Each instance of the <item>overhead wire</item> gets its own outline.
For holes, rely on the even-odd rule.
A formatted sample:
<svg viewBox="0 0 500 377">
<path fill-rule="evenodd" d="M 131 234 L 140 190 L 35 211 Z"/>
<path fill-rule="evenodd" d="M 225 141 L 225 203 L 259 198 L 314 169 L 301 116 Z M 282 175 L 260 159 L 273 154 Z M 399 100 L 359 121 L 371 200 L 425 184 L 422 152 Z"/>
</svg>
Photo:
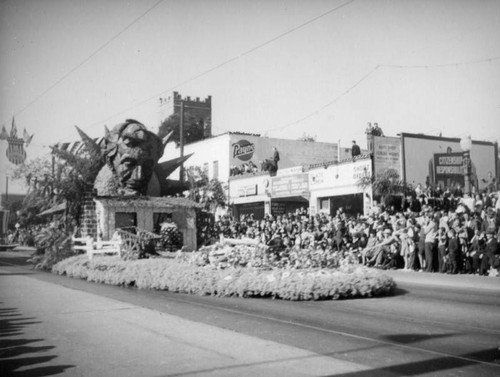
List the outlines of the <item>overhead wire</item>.
<svg viewBox="0 0 500 377">
<path fill-rule="evenodd" d="M 430 69 L 439 68 L 458 67 L 468 65 L 485 63 L 500 60 L 500 56 L 494 56 L 494 57 L 451 63 L 420 65 L 406 65 L 384 64 L 378 64 L 346 90 L 332 100 L 328 102 L 311 112 L 297 120 L 275 128 L 268 128 L 269 131 L 283 130 L 284 129 L 300 123 L 308 119 L 334 104 L 358 86 L 381 68 L 411 69 Z"/>
<path fill-rule="evenodd" d="M 133 20 L 129 23 L 116 34 L 111 38 L 101 45 L 89 55 L 69 71 L 57 80 L 27 104 L 18 111 L 14 113 L 14 116 L 18 116 L 38 101 L 53 89 L 61 83 L 68 77 L 89 61 L 100 52 L 108 46 L 137 22 L 144 17 L 165 0 L 159 0 L 144 12 L 138 16 Z"/>
<path fill-rule="evenodd" d="M 210 68 L 195 75 L 172 86 L 139 102 L 101 120 L 80 128 L 87 130 L 96 126 L 101 125 L 110 120 L 129 111 L 142 105 L 154 99 L 177 88 L 194 81 L 223 67 L 252 53 L 286 36 L 322 18 L 347 6 L 356 1 L 357 0 L 350 0 L 341 4 L 290 29 L 245 51 L 226 60 Z M 71 135 L 68 135 L 60 139 L 61 140 Z"/>
</svg>

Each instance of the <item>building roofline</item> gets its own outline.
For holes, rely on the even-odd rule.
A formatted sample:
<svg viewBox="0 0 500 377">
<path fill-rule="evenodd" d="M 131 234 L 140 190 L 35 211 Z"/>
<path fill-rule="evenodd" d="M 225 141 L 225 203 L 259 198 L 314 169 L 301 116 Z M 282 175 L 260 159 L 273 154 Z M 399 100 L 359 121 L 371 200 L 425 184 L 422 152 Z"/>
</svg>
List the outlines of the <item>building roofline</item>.
<svg viewBox="0 0 500 377">
<path fill-rule="evenodd" d="M 403 140 L 405 137 L 412 138 L 431 140 L 443 141 L 454 142 L 460 142 L 461 138 L 451 137 L 434 136 L 432 135 L 418 134 L 402 132 L 400 135 Z M 492 146 L 496 143 L 493 142 L 477 140 L 472 140 L 472 143 L 475 144 L 484 145 L 488 145 Z"/>
</svg>

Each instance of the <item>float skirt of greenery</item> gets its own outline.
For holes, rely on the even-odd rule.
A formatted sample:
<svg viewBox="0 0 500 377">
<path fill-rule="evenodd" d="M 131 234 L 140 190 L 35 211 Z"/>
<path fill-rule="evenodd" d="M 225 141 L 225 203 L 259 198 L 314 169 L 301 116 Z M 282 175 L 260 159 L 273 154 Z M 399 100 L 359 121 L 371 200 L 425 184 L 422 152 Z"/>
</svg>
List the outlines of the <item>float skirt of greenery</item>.
<svg viewBox="0 0 500 377">
<path fill-rule="evenodd" d="M 342 266 L 337 269 L 287 269 L 231 268 L 219 269 L 209 265 L 202 267 L 177 259 L 159 258 L 130 261 L 123 261 L 119 257 L 109 256 L 96 257 L 90 260 L 84 255 L 68 258 L 56 264 L 52 269 L 53 273 L 100 283 L 122 286 L 133 286 L 144 289 L 166 290 L 175 292 L 205 295 L 247 297 L 260 296 L 293 300 L 316 300 L 381 296 L 391 294 L 395 286 L 393 279 L 376 270 L 368 269 L 358 265 L 350 265 Z"/>
</svg>

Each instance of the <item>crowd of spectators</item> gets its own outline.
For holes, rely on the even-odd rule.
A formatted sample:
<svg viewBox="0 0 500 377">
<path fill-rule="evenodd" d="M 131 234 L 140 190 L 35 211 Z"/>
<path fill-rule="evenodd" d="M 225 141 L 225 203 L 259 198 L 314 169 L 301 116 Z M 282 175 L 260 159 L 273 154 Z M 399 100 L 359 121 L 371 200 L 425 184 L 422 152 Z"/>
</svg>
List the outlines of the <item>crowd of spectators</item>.
<svg viewBox="0 0 500 377">
<path fill-rule="evenodd" d="M 345 261 L 383 269 L 398 269 L 455 274 L 460 273 L 487 275 L 500 271 L 500 250 L 498 246 L 500 241 L 500 207 L 499 192 L 489 190 L 475 196 L 463 195 L 457 191 L 447 190 L 441 192 L 435 189 L 431 191 L 417 187 L 414 194 L 408 196 L 398 208 L 394 205 L 386 207 L 375 203 L 368 216 L 349 216 L 340 207 L 333 216 L 322 213 L 310 216 L 306 208 L 300 208 L 293 212 L 276 216 L 267 215 L 262 219 L 256 219 L 251 215 L 243 216 L 237 221 L 229 216 L 221 217 L 211 229 L 205 229 L 207 244 L 216 242 L 221 235 L 227 238 L 254 238 L 269 246 L 269 250 L 285 257 L 293 248 L 321 250 L 326 253 L 331 253 Z"/>
<path fill-rule="evenodd" d="M 250 174 L 254 174 L 260 171 L 260 169 L 251 161 L 247 161 L 249 162 L 243 163 L 240 165 L 235 165 L 230 168 L 230 176 L 246 175 Z"/>
</svg>

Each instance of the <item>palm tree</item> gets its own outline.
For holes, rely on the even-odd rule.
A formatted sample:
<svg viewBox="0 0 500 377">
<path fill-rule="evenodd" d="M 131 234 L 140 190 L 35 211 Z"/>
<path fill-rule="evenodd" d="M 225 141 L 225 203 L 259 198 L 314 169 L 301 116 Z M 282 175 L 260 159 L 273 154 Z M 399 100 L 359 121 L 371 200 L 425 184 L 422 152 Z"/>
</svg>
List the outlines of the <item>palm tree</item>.
<svg viewBox="0 0 500 377">
<path fill-rule="evenodd" d="M 385 206 L 392 204 L 395 197 L 404 195 L 407 191 L 407 187 L 404 181 L 400 177 L 396 169 L 387 168 L 380 171 L 376 175 L 362 177 L 358 182 L 358 186 L 364 189 L 368 189 L 371 185 L 374 196 L 380 198 L 380 203 Z"/>
</svg>

